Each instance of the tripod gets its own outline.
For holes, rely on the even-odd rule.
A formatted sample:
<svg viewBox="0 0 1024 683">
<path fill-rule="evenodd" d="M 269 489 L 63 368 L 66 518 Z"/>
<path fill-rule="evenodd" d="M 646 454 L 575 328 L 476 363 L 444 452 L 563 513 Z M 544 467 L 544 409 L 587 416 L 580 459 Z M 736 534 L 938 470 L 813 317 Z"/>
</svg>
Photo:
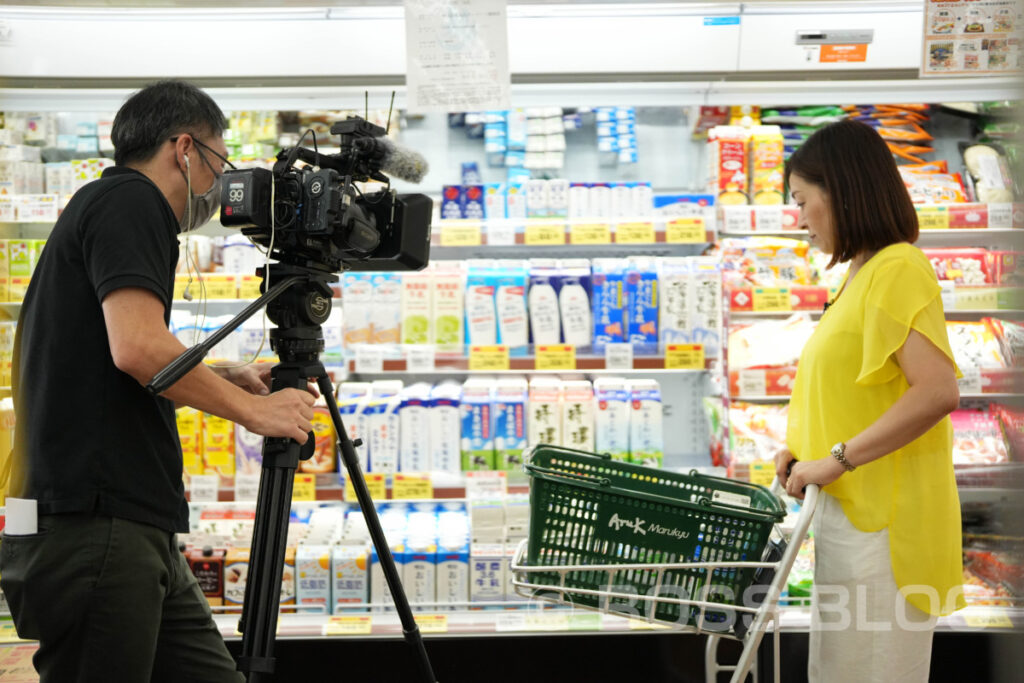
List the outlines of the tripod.
<svg viewBox="0 0 1024 683">
<path fill-rule="evenodd" d="M 334 395 L 333 386 L 318 356 L 325 347 L 321 326 L 330 314 L 333 273 L 308 267 L 276 263 L 268 266 L 276 284 L 203 343 L 189 349 L 155 376 L 148 388 L 153 395 L 163 392 L 199 362 L 211 348 L 266 304 L 268 317 L 279 326 L 270 333 L 272 347 L 282 361 L 271 370 L 272 391 L 288 388 L 307 390 L 307 382 L 314 378 L 327 404 L 337 434 L 340 454 L 361 508 L 402 625 L 404 638 L 414 648 L 423 682 L 436 683 L 431 665 L 386 539 L 359 465 L 356 451 L 359 441 L 353 442 L 346 431 Z M 243 635 L 242 653 L 238 660 L 238 670 L 246 672 L 249 683 L 268 681 L 274 672 L 274 646 L 294 476 L 299 461 L 311 457 L 314 445 L 312 432 L 304 446 L 288 438 L 265 438 L 262 465 L 244 604 L 238 628 Z"/>
</svg>

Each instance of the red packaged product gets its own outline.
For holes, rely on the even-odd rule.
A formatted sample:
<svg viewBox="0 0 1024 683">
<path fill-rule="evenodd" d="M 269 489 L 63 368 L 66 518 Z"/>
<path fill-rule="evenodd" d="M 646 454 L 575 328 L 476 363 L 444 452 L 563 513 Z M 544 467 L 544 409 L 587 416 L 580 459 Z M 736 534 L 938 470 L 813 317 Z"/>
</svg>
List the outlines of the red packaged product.
<svg viewBox="0 0 1024 683">
<path fill-rule="evenodd" d="M 991 255 L 987 250 L 978 248 L 951 249 L 938 248 L 922 250 L 930 261 L 940 281 L 952 281 L 959 285 L 984 285 L 993 283 L 993 278 L 991 270 Z"/>
<path fill-rule="evenodd" d="M 990 268 L 992 272 L 992 280 L 994 284 L 1006 286 L 1019 286 L 1024 285 L 1024 252 L 1006 251 L 990 251 Z"/>
</svg>

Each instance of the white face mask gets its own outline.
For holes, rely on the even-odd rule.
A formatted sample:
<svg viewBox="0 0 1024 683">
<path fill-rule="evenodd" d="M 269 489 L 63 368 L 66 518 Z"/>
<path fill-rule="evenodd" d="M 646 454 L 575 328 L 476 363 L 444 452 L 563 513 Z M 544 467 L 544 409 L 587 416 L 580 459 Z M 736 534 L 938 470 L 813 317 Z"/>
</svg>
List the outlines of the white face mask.
<svg viewBox="0 0 1024 683">
<path fill-rule="evenodd" d="M 181 232 L 188 232 L 196 229 L 206 224 L 218 211 L 220 206 L 221 184 L 221 176 L 216 176 L 212 185 L 205 193 L 198 195 L 192 194 L 189 157 L 185 155 L 186 166 L 189 172 L 182 174 L 186 177 L 187 189 L 186 209 L 179 223 Z"/>
</svg>

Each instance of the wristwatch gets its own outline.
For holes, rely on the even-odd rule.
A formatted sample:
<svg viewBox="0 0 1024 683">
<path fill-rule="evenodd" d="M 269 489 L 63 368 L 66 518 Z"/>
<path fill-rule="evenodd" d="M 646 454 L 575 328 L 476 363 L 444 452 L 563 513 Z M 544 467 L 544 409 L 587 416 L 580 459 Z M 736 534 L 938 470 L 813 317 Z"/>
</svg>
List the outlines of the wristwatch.
<svg viewBox="0 0 1024 683">
<path fill-rule="evenodd" d="M 843 442 L 837 442 L 830 450 L 831 455 L 849 472 L 853 471 L 857 468 L 849 462 L 845 456 L 846 444 Z"/>
</svg>

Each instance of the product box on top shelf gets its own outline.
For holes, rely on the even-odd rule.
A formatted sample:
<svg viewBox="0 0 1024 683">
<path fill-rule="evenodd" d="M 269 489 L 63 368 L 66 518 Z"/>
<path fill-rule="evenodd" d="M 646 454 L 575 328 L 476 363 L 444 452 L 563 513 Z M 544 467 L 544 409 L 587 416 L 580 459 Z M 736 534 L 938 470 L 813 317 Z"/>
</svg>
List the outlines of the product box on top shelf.
<svg viewBox="0 0 1024 683">
<path fill-rule="evenodd" d="M 710 176 L 709 189 L 716 197 L 716 204 L 721 206 L 726 205 L 749 204 L 749 171 L 748 144 L 750 136 L 750 129 L 734 126 L 719 126 L 710 130 L 708 139 L 709 149 Z"/>
</svg>

